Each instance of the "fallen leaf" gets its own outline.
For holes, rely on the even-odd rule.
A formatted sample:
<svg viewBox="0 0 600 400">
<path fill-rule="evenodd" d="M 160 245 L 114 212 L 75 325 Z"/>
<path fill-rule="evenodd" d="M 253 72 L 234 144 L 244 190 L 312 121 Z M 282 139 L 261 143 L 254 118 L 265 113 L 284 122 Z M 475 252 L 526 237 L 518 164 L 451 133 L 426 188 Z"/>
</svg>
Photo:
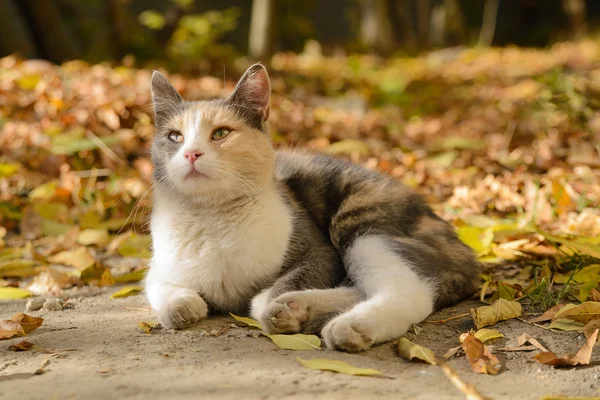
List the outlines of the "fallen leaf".
<svg viewBox="0 0 600 400">
<path fill-rule="evenodd" d="M 591 321 L 584 326 L 583 331 L 586 337 L 588 340 L 596 329 L 600 329 L 600 319 L 597 320 L 595 320 Z"/>
<path fill-rule="evenodd" d="M 34 260 L 22 259 L 9 259 L 11 260 L 0 261 L 0 277 L 26 277 L 36 275 L 38 272 L 37 268 L 38 262 Z"/>
<path fill-rule="evenodd" d="M 493 227 L 482 228 L 478 227 L 465 225 L 457 228 L 456 230 L 461 241 L 471 247 L 479 257 L 484 256 L 490 251 L 494 237 L 494 232 Z"/>
<path fill-rule="evenodd" d="M 143 322 L 138 322 L 138 327 L 144 332 L 148 334 L 152 333 L 156 330 L 162 329 L 162 326 L 158 323 L 147 322 L 141 321 Z"/>
<path fill-rule="evenodd" d="M 590 296 L 593 301 L 600 302 L 600 292 L 598 290 L 594 289 L 592 289 L 591 293 L 590 291 Z"/>
<path fill-rule="evenodd" d="M 251 318 L 245 317 L 241 317 L 230 313 L 231 316 L 236 320 L 240 322 L 244 323 L 248 325 L 262 330 L 263 329 L 260 323 L 257 321 Z"/>
<path fill-rule="evenodd" d="M 579 299 L 581 302 L 585 302 L 591 293 L 600 283 L 600 264 L 593 264 L 585 267 L 575 273 L 571 277 L 571 274 L 557 274 L 555 278 L 556 283 L 566 284 L 570 280 L 571 283 L 579 289 Z"/>
<path fill-rule="evenodd" d="M 18 312 L 10 319 L 20 324 L 26 334 L 40 327 L 43 323 L 44 319 L 40 317 L 34 317 L 21 312 Z"/>
<path fill-rule="evenodd" d="M 143 290 L 143 286 L 126 286 L 114 293 L 109 297 L 114 298 L 121 298 L 131 296 L 139 293 Z"/>
<path fill-rule="evenodd" d="M 80 271 L 83 271 L 88 268 L 94 265 L 95 260 L 92 256 L 87 248 L 82 246 L 77 248 L 73 250 L 69 250 L 58 253 L 48 258 L 49 262 L 71 266 L 75 268 Z"/>
<path fill-rule="evenodd" d="M 115 281 L 113 277 L 109 268 L 104 268 L 104 269 L 97 284 L 100 287 L 104 287 L 111 286 L 115 285 Z"/>
<path fill-rule="evenodd" d="M 272 335 L 267 335 L 277 346 L 283 349 L 294 350 L 319 350 L 321 347 L 321 341 L 318 337 L 314 335 L 296 334 L 291 335 L 279 334 L 274 334 Z"/>
<path fill-rule="evenodd" d="M 469 333 L 462 343 L 462 347 L 466 354 L 472 369 L 476 373 L 496 375 L 501 369 L 501 365 L 497 357 L 492 354 L 487 346 L 484 345 L 480 340 L 476 339 L 474 335 Z"/>
<path fill-rule="evenodd" d="M 600 319 L 600 302 L 585 302 L 583 303 L 565 311 L 564 311 L 559 314 L 561 318 L 569 319 L 575 321 L 585 324 L 591 321 L 596 319 Z"/>
<path fill-rule="evenodd" d="M 494 351 L 509 352 L 529 351 L 532 351 L 539 350 L 536 346 L 530 345 L 528 346 L 513 347 L 505 348 L 495 348 Z"/>
<path fill-rule="evenodd" d="M 117 251 L 121 256 L 126 257 L 149 258 L 151 257 L 150 251 L 151 241 L 150 237 L 146 235 L 131 234 L 126 237 L 117 247 Z"/>
<path fill-rule="evenodd" d="M 400 356 L 406 359 L 410 360 L 417 359 L 425 362 L 431 365 L 436 365 L 436 357 L 432 350 L 422 346 L 416 344 L 410 341 L 406 338 L 400 338 L 398 345 L 398 351 Z"/>
<path fill-rule="evenodd" d="M 462 346 L 458 346 L 450 349 L 442 356 L 444 359 L 448 359 L 452 357 L 458 353 L 462 350 Z"/>
<path fill-rule="evenodd" d="M 351 375 L 360 376 L 367 376 L 382 375 L 383 373 L 377 370 L 369 368 L 359 368 L 341 361 L 326 359 L 319 359 L 305 360 L 298 357 L 297 360 L 305 367 L 315 370 L 329 371 Z"/>
<path fill-rule="evenodd" d="M 583 330 L 585 324 L 568 319 L 559 318 L 551 322 L 551 323 L 548 327 L 550 330 L 555 329 L 565 331 L 579 331 Z"/>
<path fill-rule="evenodd" d="M 548 352 L 549 350 L 544 347 L 538 340 L 525 333 L 524 333 L 517 337 L 517 346 L 520 347 L 524 345 L 525 343 L 529 343 L 538 349 L 544 352 Z"/>
<path fill-rule="evenodd" d="M 108 242 L 109 238 L 109 233 L 107 229 L 85 229 L 79 233 L 77 238 L 77 242 L 82 245 L 87 246 L 91 245 L 102 246 Z"/>
<path fill-rule="evenodd" d="M 340 155 L 345 154 L 350 155 L 356 153 L 363 156 L 368 155 L 370 151 L 368 145 L 364 141 L 355 139 L 343 139 L 345 140 L 338 141 L 331 144 L 323 150 L 323 151 L 333 155 Z"/>
<path fill-rule="evenodd" d="M 11 338 L 18 335 L 21 336 L 25 335 L 25 332 L 22 326 L 18 323 L 12 320 L 0 320 L 0 340 L 10 339 Z"/>
<path fill-rule="evenodd" d="M 598 336 L 599 329 L 596 329 L 588 339 L 585 345 L 575 354 L 567 354 L 559 357 L 554 352 L 545 352 L 535 355 L 533 358 L 537 361 L 543 364 L 548 365 L 562 367 L 566 367 L 580 365 L 585 365 L 589 364 L 594 346 L 596 343 Z"/>
<path fill-rule="evenodd" d="M 521 316 L 522 312 L 522 308 L 520 303 L 503 299 L 499 299 L 490 306 L 483 306 L 476 309 L 470 309 L 469 312 L 470 312 L 476 327 L 478 329 L 494 324 L 500 321 L 515 318 Z"/>
<path fill-rule="evenodd" d="M 529 322 L 534 323 L 544 322 L 552 320 L 557 312 L 565 306 L 564 304 L 558 304 L 547 310 L 541 315 L 530 320 L 529 321 Z"/>
<path fill-rule="evenodd" d="M 503 338 L 504 336 L 503 334 L 496 330 L 483 328 L 474 333 L 474 336 L 483 343 L 485 343 L 489 341 L 494 339 Z"/>
<path fill-rule="evenodd" d="M 32 296 L 32 294 L 30 291 L 18 288 L 12 287 L 0 287 L 0 299 L 19 299 L 26 298 Z"/>
<path fill-rule="evenodd" d="M 580 238 L 574 239 L 570 239 L 564 238 L 557 236 L 544 232 L 538 230 L 538 233 L 545 237 L 549 241 L 558 243 L 562 244 L 579 252 L 596 258 L 600 258 L 600 245 L 594 245 L 586 242 Z"/>
<path fill-rule="evenodd" d="M 31 349 L 34 346 L 33 343 L 24 340 L 20 342 L 9 347 L 8 350 L 18 352 L 23 351 L 27 351 Z"/>
<path fill-rule="evenodd" d="M 143 268 L 126 274 L 115 276 L 114 279 L 116 283 L 126 283 L 137 282 L 141 281 L 144 277 L 147 271 L 147 268 Z"/>
</svg>

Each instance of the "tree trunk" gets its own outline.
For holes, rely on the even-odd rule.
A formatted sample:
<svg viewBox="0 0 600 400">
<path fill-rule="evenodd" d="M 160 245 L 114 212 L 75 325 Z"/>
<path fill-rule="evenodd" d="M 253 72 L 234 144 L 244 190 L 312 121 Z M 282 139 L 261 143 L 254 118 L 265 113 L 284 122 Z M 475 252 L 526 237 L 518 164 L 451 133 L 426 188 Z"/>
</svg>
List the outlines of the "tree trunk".
<svg viewBox="0 0 600 400">
<path fill-rule="evenodd" d="M 30 31 L 33 35 L 33 39 L 37 46 L 41 57 L 50 61 L 57 63 L 76 58 L 80 56 L 76 42 L 67 30 L 62 21 L 61 14 L 56 2 L 45 0 L 17 0 L 16 3 L 25 17 Z"/>
<path fill-rule="evenodd" d="M 584 0 L 563 0 L 562 4 L 564 12 L 568 15 L 569 20 L 570 30 L 569 28 L 570 39 L 576 39 L 580 37 L 585 33 L 586 29 L 586 5 Z"/>
<path fill-rule="evenodd" d="M 487 47 L 492 45 L 495 33 L 496 27 L 498 8 L 499 3 L 498 0 L 486 0 L 484 7 L 483 14 L 483 18 L 482 25 L 478 42 L 478 46 Z"/>
<path fill-rule="evenodd" d="M 386 0 L 361 0 L 361 25 L 360 32 L 362 41 L 377 54 L 384 56 L 390 55 L 396 48 L 396 43 L 390 18 L 390 13 L 388 8 L 388 4 Z"/>
<path fill-rule="evenodd" d="M 249 42 L 249 53 L 252 58 L 257 59 L 264 59 L 271 54 L 273 47 L 272 39 L 273 27 L 274 0 L 253 0 L 250 23 Z"/>
<path fill-rule="evenodd" d="M 446 5 L 442 3 L 437 5 L 432 8 L 430 20 L 430 32 L 429 43 L 434 47 L 443 47 L 445 44 L 445 40 L 447 13 Z"/>
<path fill-rule="evenodd" d="M 28 29 L 16 6 L 12 1 L 4 0 L 0 0 L 0 14 L 2 18 L 0 25 L 0 57 L 8 54 L 17 52 L 24 57 L 29 58 L 37 56 L 37 49 Z"/>
<path fill-rule="evenodd" d="M 429 43 L 430 17 L 431 7 L 430 0 L 417 0 L 417 23 L 418 39 L 419 45 L 421 49 L 425 49 L 429 48 Z"/>
</svg>

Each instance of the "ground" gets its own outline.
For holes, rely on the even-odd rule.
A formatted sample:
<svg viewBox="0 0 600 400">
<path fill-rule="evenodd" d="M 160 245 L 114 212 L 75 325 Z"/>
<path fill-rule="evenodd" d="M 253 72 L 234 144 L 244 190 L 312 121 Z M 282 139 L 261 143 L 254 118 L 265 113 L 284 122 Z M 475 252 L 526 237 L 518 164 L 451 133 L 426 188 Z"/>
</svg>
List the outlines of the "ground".
<svg viewBox="0 0 600 400">
<path fill-rule="evenodd" d="M 0 366 L 10 363 L 0 374 L 0 399 L 168 399 L 207 398 L 230 399 L 338 399 L 361 398 L 428 399 L 463 399 L 464 395 L 451 384 L 439 367 L 405 360 L 399 357 L 393 343 L 382 344 L 362 354 L 347 354 L 331 350 L 301 351 L 282 350 L 253 330 L 225 315 L 212 315 L 193 328 L 181 331 L 160 331 L 150 334 L 142 332 L 136 323 L 155 320 L 142 295 L 110 300 L 109 295 L 115 289 L 103 289 L 96 295 L 69 299 L 70 308 L 59 311 L 36 311 L 28 314 L 44 317 L 43 325 L 28 335 L 27 340 L 46 349 L 75 349 L 51 358 L 43 374 L 33 375 L 47 356 L 37 351 L 17 352 L 8 351 L 8 346 L 21 342 L 21 337 L 0 342 Z M 596 351 L 589 366 L 577 369 L 555 369 L 531 360 L 532 352 L 497 352 L 503 367 L 498 376 L 473 374 L 464 355 L 452 358 L 450 363 L 465 381 L 475 385 L 482 394 L 492 399 L 539 399 L 547 395 L 600 396 L 600 354 Z M 557 354 L 574 353 L 585 343 L 585 336 L 580 333 L 552 332 L 518 320 L 509 320 L 494 325 L 505 337 L 492 345 L 497 348 L 513 346 L 517 335 L 528 333 Z M 423 323 L 419 333 L 409 335 L 413 341 L 430 348 L 439 356 L 458 344 L 457 336 L 473 327 L 471 317 L 463 317 L 443 323 Z M 306 369 L 297 362 L 296 357 L 338 359 L 357 366 L 379 369 L 389 378 L 352 376 Z M 433 315 L 428 320 L 440 320 L 464 313 L 481 303 L 467 301 Z M 1 318 L 7 318 L 25 309 L 26 300 L 0 302 Z M 81 291 L 73 290 L 66 296 L 74 296 Z"/>
</svg>

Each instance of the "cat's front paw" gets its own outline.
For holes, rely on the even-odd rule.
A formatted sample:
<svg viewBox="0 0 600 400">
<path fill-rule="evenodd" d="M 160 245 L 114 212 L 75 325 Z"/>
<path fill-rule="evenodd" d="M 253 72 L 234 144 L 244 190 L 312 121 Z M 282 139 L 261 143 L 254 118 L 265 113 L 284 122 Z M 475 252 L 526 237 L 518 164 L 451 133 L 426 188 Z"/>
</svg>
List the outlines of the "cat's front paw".
<svg viewBox="0 0 600 400">
<path fill-rule="evenodd" d="M 360 319 L 356 319 L 349 315 L 341 315 L 328 323 L 323 329 L 321 334 L 328 348 L 350 352 L 360 352 L 368 349 L 373 345 L 375 341 L 370 327 L 360 321 Z"/>
<path fill-rule="evenodd" d="M 308 306 L 303 299 L 294 297 L 293 295 L 283 294 L 269 303 L 261 319 L 262 327 L 269 333 L 297 333 L 302 331 L 302 324 L 309 319 Z"/>
<path fill-rule="evenodd" d="M 159 312 L 159 320 L 162 325 L 169 329 L 181 329 L 189 326 L 197 322 L 201 319 L 207 317 L 208 307 L 204 300 L 198 294 L 188 294 L 183 296 L 174 298 L 166 304 L 164 306 Z"/>
</svg>

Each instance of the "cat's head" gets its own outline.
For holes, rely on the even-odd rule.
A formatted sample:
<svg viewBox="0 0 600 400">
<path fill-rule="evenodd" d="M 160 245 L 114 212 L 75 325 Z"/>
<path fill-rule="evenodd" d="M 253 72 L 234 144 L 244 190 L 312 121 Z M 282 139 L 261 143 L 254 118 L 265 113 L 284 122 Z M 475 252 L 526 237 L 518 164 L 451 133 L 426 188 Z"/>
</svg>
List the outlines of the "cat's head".
<svg viewBox="0 0 600 400">
<path fill-rule="evenodd" d="M 204 202 L 216 202 L 255 193 L 272 180 L 274 154 L 265 124 L 269 115 L 270 81 L 266 70 L 261 64 L 255 64 L 247 70 L 230 96 L 224 99 L 201 101 L 185 101 L 162 74 L 156 71 L 152 75 L 152 96 L 156 120 L 156 131 L 152 147 L 155 186 L 172 193 L 177 193 L 193 201 Z"/>
</svg>

